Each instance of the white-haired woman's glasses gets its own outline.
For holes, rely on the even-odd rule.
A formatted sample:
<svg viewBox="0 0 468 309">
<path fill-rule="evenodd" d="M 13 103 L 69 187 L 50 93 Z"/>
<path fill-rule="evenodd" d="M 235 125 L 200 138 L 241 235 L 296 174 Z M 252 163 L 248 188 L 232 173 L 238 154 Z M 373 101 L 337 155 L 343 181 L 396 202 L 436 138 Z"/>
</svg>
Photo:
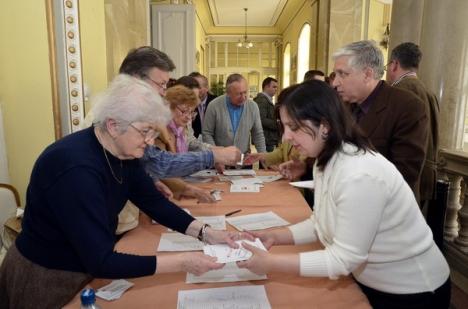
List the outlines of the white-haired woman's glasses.
<svg viewBox="0 0 468 309">
<path fill-rule="evenodd" d="M 152 142 L 159 136 L 160 132 L 157 131 L 152 128 L 142 129 L 140 129 L 135 126 L 131 123 L 128 125 L 130 126 L 138 132 L 144 138 L 145 142 L 151 141 Z"/>
</svg>

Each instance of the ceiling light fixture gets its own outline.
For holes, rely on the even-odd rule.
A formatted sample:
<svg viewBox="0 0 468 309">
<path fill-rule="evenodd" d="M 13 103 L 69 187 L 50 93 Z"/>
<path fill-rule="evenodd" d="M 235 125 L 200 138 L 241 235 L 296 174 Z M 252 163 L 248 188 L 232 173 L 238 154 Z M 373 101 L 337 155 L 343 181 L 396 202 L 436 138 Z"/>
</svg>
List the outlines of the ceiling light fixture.
<svg viewBox="0 0 468 309">
<path fill-rule="evenodd" d="M 248 41 L 247 32 L 247 14 L 248 8 L 244 8 L 245 16 L 245 30 L 243 38 L 239 39 L 239 40 L 237 44 L 238 47 L 241 48 L 243 47 L 248 49 L 253 47 L 253 43 L 249 40 Z"/>
</svg>

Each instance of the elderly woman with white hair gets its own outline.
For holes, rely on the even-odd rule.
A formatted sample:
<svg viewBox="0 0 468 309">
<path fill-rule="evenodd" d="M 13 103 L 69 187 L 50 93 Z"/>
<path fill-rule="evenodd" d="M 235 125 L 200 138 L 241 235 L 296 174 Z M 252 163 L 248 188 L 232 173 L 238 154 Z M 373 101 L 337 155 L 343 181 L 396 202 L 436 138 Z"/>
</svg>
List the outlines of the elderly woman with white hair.
<svg viewBox="0 0 468 309">
<path fill-rule="evenodd" d="M 196 237 L 208 243 L 225 243 L 236 247 L 234 241 L 243 236 L 233 232 L 216 231 L 198 221 L 162 196 L 156 189 L 151 179 L 145 172 L 138 159 L 142 156 L 147 145 L 152 143 L 158 134 L 156 127 L 167 124 L 171 114 L 159 96 L 147 83 L 127 75 L 118 75 L 105 93 L 101 95 L 94 111 L 94 126 L 69 135 L 47 147 L 35 163 L 29 183 L 22 231 L 8 253 L 0 270 L 0 308 L 58 308 L 64 305 L 93 277 L 114 279 L 137 277 L 169 272 L 187 271 L 198 275 L 210 270 L 222 268 L 223 264 L 216 263 L 215 259 L 200 253 L 182 253 L 160 256 L 138 256 L 114 251 L 116 239 L 115 234 L 118 214 L 128 199 L 156 221 L 179 232 Z"/>
</svg>

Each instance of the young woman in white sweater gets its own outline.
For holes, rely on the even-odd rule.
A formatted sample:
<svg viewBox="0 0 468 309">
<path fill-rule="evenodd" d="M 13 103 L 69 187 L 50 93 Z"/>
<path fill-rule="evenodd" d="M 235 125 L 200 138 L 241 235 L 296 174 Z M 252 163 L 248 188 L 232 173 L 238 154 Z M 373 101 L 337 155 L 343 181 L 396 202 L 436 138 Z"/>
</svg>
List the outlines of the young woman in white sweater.
<svg viewBox="0 0 468 309">
<path fill-rule="evenodd" d="M 313 173 L 315 182 L 315 206 L 313 215 L 303 222 L 284 228 L 253 232 L 254 236 L 260 237 L 266 246 L 300 244 L 320 241 L 325 249 L 297 254 L 273 254 L 244 245 L 255 254 L 248 261 L 238 262 L 239 267 L 246 268 L 258 274 L 273 272 L 295 273 L 302 276 L 337 278 L 351 273 L 360 286 L 374 308 L 448 308 L 450 301 L 450 290 L 449 267 L 444 257 L 433 241 L 432 234 L 421 213 L 412 191 L 394 165 L 374 150 L 369 141 L 362 135 L 332 88 L 320 81 L 309 81 L 301 84 L 288 95 L 280 110 L 284 133 L 283 139 L 294 145 L 303 155 L 316 159 Z"/>
</svg>

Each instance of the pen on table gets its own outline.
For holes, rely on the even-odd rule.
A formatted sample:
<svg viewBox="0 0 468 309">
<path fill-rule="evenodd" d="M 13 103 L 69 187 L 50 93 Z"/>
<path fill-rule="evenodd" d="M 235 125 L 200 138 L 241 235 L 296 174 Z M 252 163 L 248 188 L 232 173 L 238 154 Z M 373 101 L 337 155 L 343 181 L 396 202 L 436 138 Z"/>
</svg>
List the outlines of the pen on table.
<svg viewBox="0 0 468 309">
<path fill-rule="evenodd" d="M 240 209 L 233 211 L 225 214 L 226 217 L 230 216 L 237 213 L 241 211 L 241 209 Z"/>
</svg>

